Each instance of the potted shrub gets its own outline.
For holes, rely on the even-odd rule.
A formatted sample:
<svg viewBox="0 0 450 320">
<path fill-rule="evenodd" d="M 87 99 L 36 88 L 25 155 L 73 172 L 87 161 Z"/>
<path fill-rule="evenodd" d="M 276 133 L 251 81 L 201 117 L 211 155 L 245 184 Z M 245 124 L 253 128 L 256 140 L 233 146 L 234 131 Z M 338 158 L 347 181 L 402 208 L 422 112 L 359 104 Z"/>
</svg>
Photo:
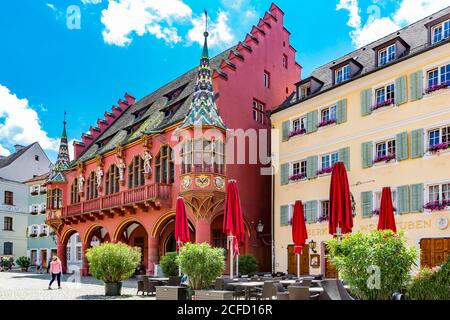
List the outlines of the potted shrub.
<svg viewBox="0 0 450 320">
<path fill-rule="evenodd" d="M 172 276 L 177 276 L 180 274 L 179 273 L 178 252 L 169 252 L 163 257 L 162 258 L 160 264 L 164 275 L 169 277 Z"/>
<path fill-rule="evenodd" d="M 117 296 L 121 294 L 122 281 L 129 278 L 133 275 L 141 260 L 141 254 L 140 249 L 136 247 L 134 248 L 122 243 L 105 243 L 87 250 L 86 256 L 89 263 L 89 271 L 95 278 L 104 282 L 105 284 L 105 296 Z"/>
<path fill-rule="evenodd" d="M 406 286 L 409 279 L 409 273 L 416 260 L 418 252 L 415 247 L 407 248 L 404 232 L 394 233 L 390 230 L 385 231 L 376 231 L 366 234 L 359 232 L 346 235 L 341 239 L 337 238 L 328 241 L 327 244 L 332 263 L 336 266 L 340 278 L 350 285 L 350 291 L 355 297 L 365 300 L 389 300 L 394 292 L 401 292 Z"/>
<path fill-rule="evenodd" d="M 239 256 L 238 265 L 240 274 L 252 274 L 256 272 L 258 268 L 258 266 L 256 258 L 252 255 L 241 255 L 243 256 Z"/>
<path fill-rule="evenodd" d="M 20 257 L 16 259 L 16 264 L 20 267 L 22 272 L 27 272 L 29 267 L 30 267 L 31 262 L 30 258 L 23 256 Z"/>
<path fill-rule="evenodd" d="M 1 270 L 2 272 L 6 270 L 11 266 L 11 268 L 14 264 L 14 258 L 11 256 L 1 256 L 0 258 L 0 262 Z"/>
<path fill-rule="evenodd" d="M 195 293 L 195 299 L 198 300 L 209 299 L 209 294 L 206 290 L 211 289 L 213 281 L 223 273 L 225 269 L 224 253 L 222 248 L 212 248 L 209 244 L 205 243 L 199 244 L 187 243 L 181 250 L 179 257 L 179 262 L 181 265 L 181 272 L 187 275 L 190 287 Z"/>
</svg>

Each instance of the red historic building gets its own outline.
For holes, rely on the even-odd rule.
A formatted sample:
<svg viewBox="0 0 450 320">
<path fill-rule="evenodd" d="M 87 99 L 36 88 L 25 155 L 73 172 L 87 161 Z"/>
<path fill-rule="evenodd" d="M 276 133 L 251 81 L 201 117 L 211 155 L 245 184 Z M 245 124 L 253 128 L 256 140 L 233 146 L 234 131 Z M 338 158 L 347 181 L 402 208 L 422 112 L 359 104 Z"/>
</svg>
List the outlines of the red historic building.
<svg viewBox="0 0 450 320">
<path fill-rule="evenodd" d="M 200 67 L 193 69 L 139 101 L 128 94 L 90 129 L 90 134 L 83 134 L 81 142 L 75 142 L 75 159 L 70 162 L 67 153 L 67 137 L 64 130 L 58 162 L 48 184 L 47 222 L 58 234 L 58 255 L 65 266 L 67 241 L 72 234 L 78 233 L 81 237 L 83 258 L 82 275 L 88 274 L 88 265 L 84 255 L 94 237 L 101 242 L 124 242 L 142 249 L 145 268 L 151 273 L 165 252 L 175 251 L 174 226 L 175 205 L 178 195 L 184 198 L 188 208 L 192 242 L 209 242 L 213 246 L 226 247 L 226 236 L 222 232 L 223 207 L 226 183 L 230 178 L 238 181 L 247 234 L 246 243 L 240 252 L 256 255 L 262 271 L 269 271 L 271 265 L 270 236 L 265 238 L 257 233 L 256 226 L 260 220 L 265 226 L 265 233 L 269 233 L 271 221 L 271 177 L 262 175 L 260 169 L 265 164 L 241 164 L 229 163 L 229 140 L 239 140 L 232 135 L 230 129 L 266 129 L 270 126 L 266 113 L 286 99 L 293 86 L 300 78 L 301 68 L 295 59 L 296 52 L 289 42 L 290 34 L 283 24 L 284 12 L 273 3 L 269 10 L 242 42 L 209 60 L 206 32 Z"/>
</svg>

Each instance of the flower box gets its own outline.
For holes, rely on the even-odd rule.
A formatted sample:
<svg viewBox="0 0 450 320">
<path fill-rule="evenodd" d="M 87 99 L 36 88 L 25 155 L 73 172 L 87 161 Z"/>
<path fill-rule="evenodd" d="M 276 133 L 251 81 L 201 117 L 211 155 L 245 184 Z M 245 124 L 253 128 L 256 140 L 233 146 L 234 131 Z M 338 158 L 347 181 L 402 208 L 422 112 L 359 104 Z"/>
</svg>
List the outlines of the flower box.
<svg viewBox="0 0 450 320">
<path fill-rule="evenodd" d="M 390 154 L 388 155 L 380 156 L 375 158 L 373 161 L 374 165 L 376 163 L 384 162 L 388 163 L 396 158 L 396 156 L 392 154 Z"/>
<path fill-rule="evenodd" d="M 375 216 L 379 216 L 380 212 L 380 210 L 378 209 L 376 209 L 372 211 L 372 217 Z"/>
<path fill-rule="evenodd" d="M 326 167 L 328 168 L 323 168 L 317 171 L 317 175 L 321 175 L 331 173 L 332 171 L 332 167 Z"/>
<path fill-rule="evenodd" d="M 306 133 L 306 129 L 303 128 L 301 129 L 294 130 L 289 132 L 288 137 L 291 138 L 298 135 L 301 135 Z"/>
<path fill-rule="evenodd" d="M 40 233 L 40 235 L 38 236 L 42 237 L 46 237 L 47 235 L 47 233 L 43 232 L 45 233 Z"/>
<path fill-rule="evenodd" d="M 46 212 L 46 210 L 40 210 L 41 215 L 42 214 L 45 214 Z"/>
<path fill-rule="evenodd" d="M 293 175 L 289 177 L 289 181 L 294 182 L 305 179 L 306 177 L 306 175 L 302 174 L 296 174 L 294 175 Z"/>
<path fill-rule="evenodd" d="M 446 89 L 450 86 L 450 82 L 443 82 L 443 83 L 436 85 L 430 87 L 426 89 L 426 94 L 430 94 L 436 91 L 443 90 L 441 89 Z"/>
<path fill-rule="evenodd" d="M 43 190 L 40 191 L 41 196 L 42 194 L 46 194 L 47 192 L 47 190 L 45 189 Z"/>
<path fill-rule="evenodd" d="M 394 99 L 391 99 L 378 103 L 371 107 L 371 110 L 374 111 L 384 107 L 390 106 L 395 104 L 395 100 Z"/>
<path fill-rule="evenodd" d="M 324 216 L 320 216 L 318 220 L 319 223 L 326 221 L 330 220 L 329 219 L 328 215 Z"/>
<path fill-rule="evenodd" d="M 441 143 L 441 144 L 434 145 L 429 148 L 428 151 L 432 153 L 437 153 L 443 150 L 445 150 L 449 148 L 449 144 L 445 143 Z"/>
<path fill-rule="evenodd" d="M 37 191 L 32 191 L 31 194 L 33 196 L 35 196 L 39 194 Z"/>
<path fill-rule="evenodd" d="M 31 211 L 30 214 L 32 215 L 36 215 L 39 213 L 36 211 Z"/>
<path fill-rule="evenodd" d="M 430 202 L 424 205 L 424 209 L 434 211 L 441 211 L 445 210 L 449 205 L 450 207 L 450 200 L 443 200 L 442 202 L 436 201 Z"/>
<path fill-rule="evenodd" d="M 38 237 L 37 236 L 37 234 L 35 233 L 33 233 L 28 236 L 32 238 Z"/>
<path fill-rule="evenodd" d="M 319 128 L 335 124 L 337 123 L 337 120 L 335 119 L 327 119 L 329 120 L 324 120 L 320 122 L 317 126 L 317 128 Z"/>
</svg>

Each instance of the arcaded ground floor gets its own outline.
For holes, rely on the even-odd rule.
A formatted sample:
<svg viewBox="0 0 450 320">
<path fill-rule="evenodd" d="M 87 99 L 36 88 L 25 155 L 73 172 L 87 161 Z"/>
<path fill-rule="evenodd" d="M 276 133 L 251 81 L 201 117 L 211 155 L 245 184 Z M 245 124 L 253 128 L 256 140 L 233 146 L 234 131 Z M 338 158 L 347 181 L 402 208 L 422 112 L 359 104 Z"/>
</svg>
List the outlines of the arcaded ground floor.
<svg viewBox="0 0 450 320">
<path fill-rule="evenodd" d="M 123 282 L 122 296 L 118 297 L 104 297 L 104 287 L 103 283 L 91 277 L 82 277 L 77 279 L 72 276 L 67 274 L 62 276 L 62 289 L 58 290 L 56 282 L 53 285 L 53 290 L 48 290 L 48 284 L 51 276 L 47 274 L 39 274 L 28 272 L 25 273 L 16 271 L 10 272 L 0 272 L 0 300 L 108 300 L 112 299 L 125 300 L 153 300 L 156 298 L 139 295 L 136 295 L 137 284 L 135 279 L 130 279 Z"/>
</svg>

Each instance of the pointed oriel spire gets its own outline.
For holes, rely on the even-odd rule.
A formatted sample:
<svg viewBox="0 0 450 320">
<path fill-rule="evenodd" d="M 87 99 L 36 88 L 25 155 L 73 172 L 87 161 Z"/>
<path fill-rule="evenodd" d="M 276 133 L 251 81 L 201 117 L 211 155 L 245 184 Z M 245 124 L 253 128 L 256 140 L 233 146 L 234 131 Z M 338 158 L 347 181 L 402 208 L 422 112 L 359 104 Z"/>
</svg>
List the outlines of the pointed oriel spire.
<svg viewBox="0 0 450 320">
<path fill-rule="evenodd" d="M 61 172 L 66 169 L 67 169 L 69 165 L 70 159 L 68 151 L 68 143 L 66 127 L 67 122 L 66 121 L 66 112 L 64 111 L 63 131 L 61 136 L 59 150 L 56 162 L 53 169 L 51 174 L 50 181 L 59 181 L 64 178 Z"/>
<path fill-rule="evenodd" d="M 207 40 L 209 34 L 207 30 L 207 25 L 208 17 L 205 9 L 206 25 L 204 36 L 204 44 L 197 75 L 197 80 L 193 100 L 191 104 L 189 113 L 180 127 L 180 129 L 186 128 L 190 126 L 214 126 L 219 128 L 226 129 L 226 126 L 223 122 L 218 113 L 218 110 L 214 100 L 214 95 L 212 77 Z"/>
</svg>

